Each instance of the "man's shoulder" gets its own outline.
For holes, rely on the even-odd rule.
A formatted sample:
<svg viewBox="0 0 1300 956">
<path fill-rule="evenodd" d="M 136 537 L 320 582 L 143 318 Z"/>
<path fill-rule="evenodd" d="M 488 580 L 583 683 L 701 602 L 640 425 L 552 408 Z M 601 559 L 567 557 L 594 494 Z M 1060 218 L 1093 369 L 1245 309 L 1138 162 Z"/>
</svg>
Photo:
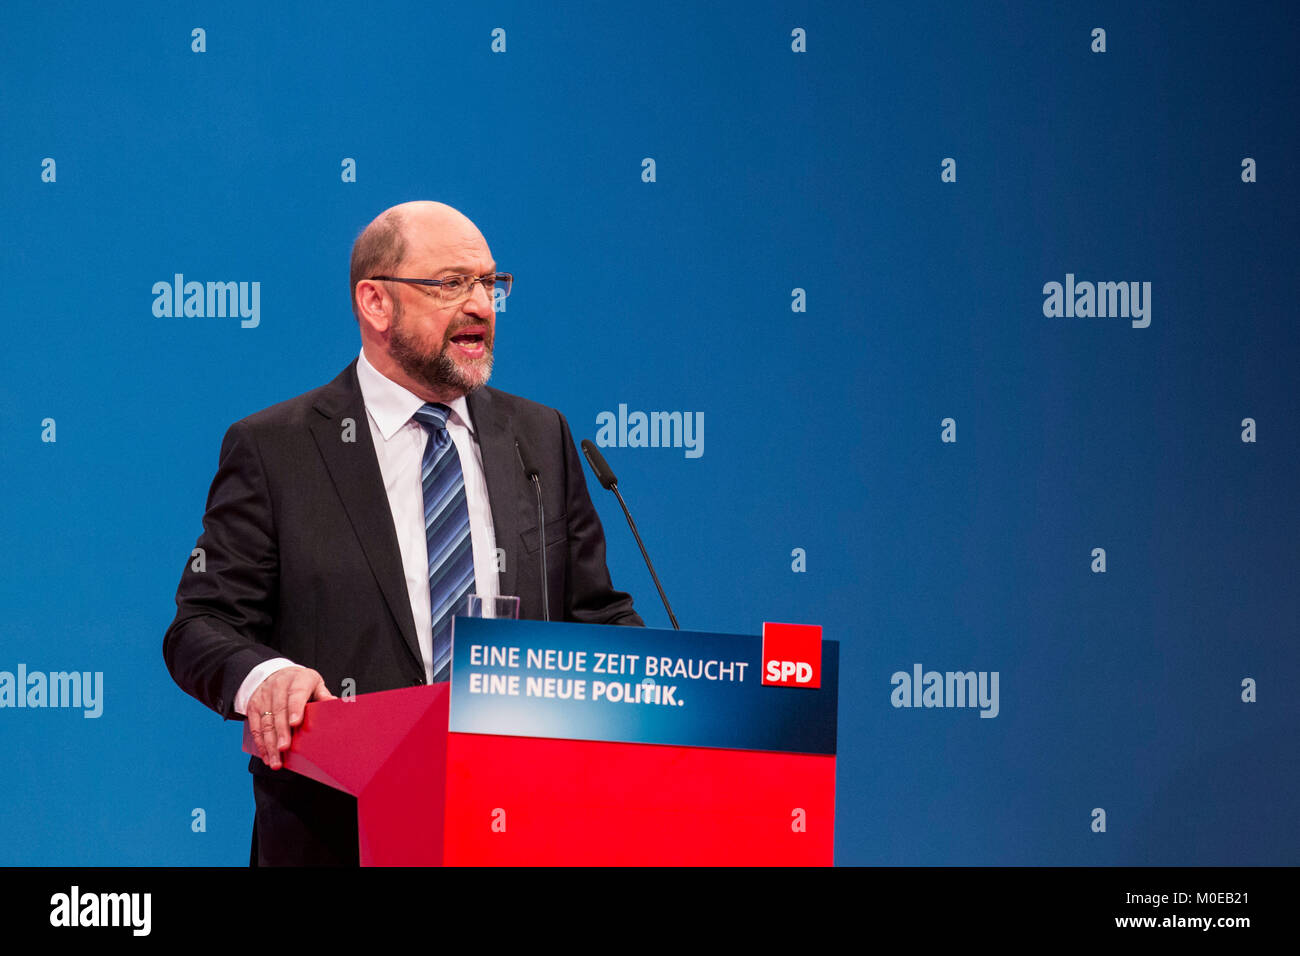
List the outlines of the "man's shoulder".
<svg viewBox="0 0 1300 956">
<path fill-rule="evenodd" d="M 355 360 L 330 382 L 255 412 L 242 419 L 236 424 L 256 430 L 271 428 L 302 427 L 320 420 L 321 416 L 334 417 L 345 411 L 350 403 L 361 405 L 360 390 L 355 376 Z"/>
<path fill-rule="evenodd" d="M 477 418 L 483 415 L 491 415 L 518 425 L 537 427 L 558 427 L 563 415 L 557 409 L 524 397 L 489 386 L 483 386 L 468 397 L 471 415 Z"/>
<path fill-rule="evenodd" d="M 364 403 L 356 376 L 354 361 L 328 383 L 250 414 L 237 422 L 237 426 L 257 431 L 302 428 L 320 421 L 322 417 L 337 419 L 349 413 L 361 416 L 364 412 Z M 558 429 L 565 418 L 558 409 L 513 393 L 489 386 L 484 386 L 467 395 L 470 414 L 478 424 L 490 421 L 533 432 Z"/>
</svg>

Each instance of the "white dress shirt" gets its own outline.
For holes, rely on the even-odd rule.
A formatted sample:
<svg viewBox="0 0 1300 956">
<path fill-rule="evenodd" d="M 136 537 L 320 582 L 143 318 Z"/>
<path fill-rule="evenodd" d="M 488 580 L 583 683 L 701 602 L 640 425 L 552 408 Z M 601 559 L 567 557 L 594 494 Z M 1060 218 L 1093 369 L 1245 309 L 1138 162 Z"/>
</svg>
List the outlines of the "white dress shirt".
<svg viewBox="0 0 1300 956">
<path fill-rule="evenodd" d="M 356 369 L 373 443 L 393 519 L 413 618 L 428 682 L 433 678 L 431 605 L 421 466 L 428 431 L 411 417 L 425 403 L 423 399 L 379 373 L 368 360 L 362 348 Z M 462 396 L 449 403 L 448 431 L 457 449 L 465 484 L 475 571 L 475 592 L 491 598 L 499 594 L 495 533 L 480 449 L 467 409 L 467 400 Z M 271 673 L 296 663 L 286 658 L 274 658 L 255 667 L 242 682 L 235 699 L 234 710 L 242 715 L 253 692 Z"/>
</svg>

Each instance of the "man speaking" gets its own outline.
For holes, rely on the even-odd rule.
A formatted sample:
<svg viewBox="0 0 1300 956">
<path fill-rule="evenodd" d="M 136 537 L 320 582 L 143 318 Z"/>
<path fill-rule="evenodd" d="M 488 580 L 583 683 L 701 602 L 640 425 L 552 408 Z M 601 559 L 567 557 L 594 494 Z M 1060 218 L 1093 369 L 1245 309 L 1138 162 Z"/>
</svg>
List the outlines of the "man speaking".
<svg viewBox="0 0 1300 956">
<path fill-rule="evenodd" d="M 187 565 L 177 591 L 177 614 L 163 640 L 164 659 L 178 686 L 227 719 L 243 715 L 260 754 L 250 761 L 256 806 L 251 863 L 265 865 L 357 864 L 356 799 L 282 768 L 281 757 L 308 701 L 330 699 L 346 687 L 362 694 L 448 679 L 451 621 L 466 594 L 520 596 L 520 617 L 543 617 L 540 541 L 546 541 L 546 591 L 552 618 L 589 623 L 642 625 L 628 594 L 613 589 L 606 564 L 604 537 L 566 420 L 558 411 L 487 386 L 496 335 L 493 297 L 509 295 L 513 277 L 499 270 L 482 235 L 466 216 L 441 203 L 411 202 L 384 211 L 354 243 L 351 262 L 352 303 L 361 334 L 361 353 L 331 383 L 235 422 L 225 434 L 197 545 L 204 553 L 203 571 Z M 545 500 L 546 534 L 539 534 L 535 491 L 521 468 L 519 443 L 539 475 Z"/>
</svg>

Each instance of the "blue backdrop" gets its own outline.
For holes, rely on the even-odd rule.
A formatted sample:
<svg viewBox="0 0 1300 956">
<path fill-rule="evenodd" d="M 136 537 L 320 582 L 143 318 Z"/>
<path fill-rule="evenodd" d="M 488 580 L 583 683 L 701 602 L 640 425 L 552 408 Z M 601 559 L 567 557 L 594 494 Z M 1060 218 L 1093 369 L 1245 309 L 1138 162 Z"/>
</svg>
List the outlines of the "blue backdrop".
<svg viewBox="0 0 1300 956">
<path fill-rule="evenodd" d="M 67 3 L 7 2 L 0 70 L 0 286 L 9 305 L 0 387 L 4 493 L 0 498 L 0 670 L 102 672 L 102 710 L 0 707 L 0 864 L 245 864 L 253 805 L 238 733 L 171 683 L 160 650 L 228 424 L 333 378 L 360 350 L 346 283 L 351 240 L 378 211 L 406 199 L 441 199 L 474 219 L 517 285 L 498 321 L 495 385 L 562 409 L 578 437 L 594 437 L 602 411 L 702 413 L 703 449 L 606 447 L 684 628 L 757 635 L 763 620 L 817 622 L 842 646 L 836 860 L 850 864 L 1244 864 L 1297 862 L 1300 573 L 1295 304 L 1297 230 L 1297 9 L 1290 3 L 564 3 Z M 1001 704 L 991 720 L 969 707 L 894 707 L 892 674 L 924 670 L 998 672 Z M 174 277 L 261 284 L 255 328 L 235 317 L 155 316 L 153 288 Z M 668 623 L 615 502 L 589 480 L 608 535 L 611 572 L 652 626 Z M 1135 282 L 1146 317 L 1051 315 L 1049 282 Z"/>
</svg>

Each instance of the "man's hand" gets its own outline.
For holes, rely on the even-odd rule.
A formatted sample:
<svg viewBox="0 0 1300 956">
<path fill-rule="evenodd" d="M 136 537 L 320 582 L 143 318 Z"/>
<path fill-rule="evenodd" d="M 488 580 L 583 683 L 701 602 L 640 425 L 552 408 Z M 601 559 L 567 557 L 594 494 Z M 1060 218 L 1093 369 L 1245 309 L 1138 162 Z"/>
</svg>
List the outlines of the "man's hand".
<svg viewBox="0 0 1300 956">
<path fill-rule="evenodd" d="M 276 671 L 260 684 L 250 697 L 246 709 L 247 724 L 261 759 L 273 770 L 281 767 L 280 753 L 289 748 L 292 730 L 301 723 L 305 705 L 309 701 L 335 699 L 335 695 L 329 692 L 320 674 L 315 670 L 298 666 L 289 666 Z"/>
</svg>

